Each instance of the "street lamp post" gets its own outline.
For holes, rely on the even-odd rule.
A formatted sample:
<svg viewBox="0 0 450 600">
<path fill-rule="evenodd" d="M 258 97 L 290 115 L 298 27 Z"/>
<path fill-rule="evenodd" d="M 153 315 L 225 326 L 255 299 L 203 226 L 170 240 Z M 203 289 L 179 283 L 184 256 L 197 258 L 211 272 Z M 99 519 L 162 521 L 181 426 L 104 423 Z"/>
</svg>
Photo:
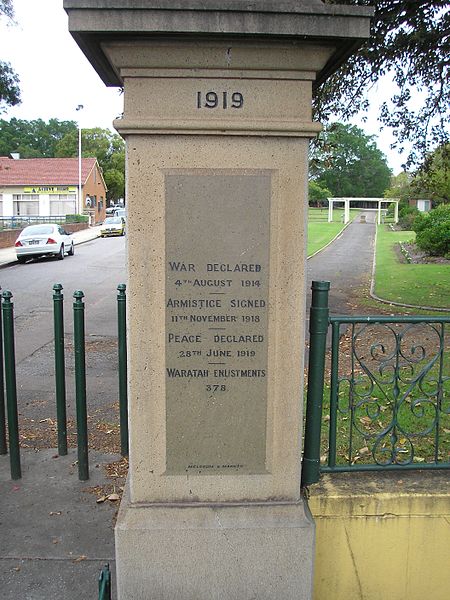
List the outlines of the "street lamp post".
<svg viewBox="0 0 450 600">
<path fill-rule="evenodd" d="M 82 174 L 81 176 L 82 168 L 82 159 L 81 136 L 81 124 L 79 118 L 78 123 L 78 192 L 77 211 L 80 215 L 82 211 Z M 85 107 L 81 104 L 77 106 L 76 111 L 82 110 Z"/>
</svg>

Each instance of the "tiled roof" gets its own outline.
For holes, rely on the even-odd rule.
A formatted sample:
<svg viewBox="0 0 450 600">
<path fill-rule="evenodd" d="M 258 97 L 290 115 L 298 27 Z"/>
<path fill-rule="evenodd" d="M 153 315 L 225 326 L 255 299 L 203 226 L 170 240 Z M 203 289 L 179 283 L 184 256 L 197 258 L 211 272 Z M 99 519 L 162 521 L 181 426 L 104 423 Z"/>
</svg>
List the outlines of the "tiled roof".
<svg viewBox="0 0 450 600">
<path fill-rule="evenodd" d="M 0 186 L 27 185 L 77 185 L 79 180 L 78 169 L 78 158 L 47 158 L 25 159 L 14 159 L 0 156 Z M 96 158 L 82 158 L 82 183 L 84 184 L 96 161 Z"/>
</svg>

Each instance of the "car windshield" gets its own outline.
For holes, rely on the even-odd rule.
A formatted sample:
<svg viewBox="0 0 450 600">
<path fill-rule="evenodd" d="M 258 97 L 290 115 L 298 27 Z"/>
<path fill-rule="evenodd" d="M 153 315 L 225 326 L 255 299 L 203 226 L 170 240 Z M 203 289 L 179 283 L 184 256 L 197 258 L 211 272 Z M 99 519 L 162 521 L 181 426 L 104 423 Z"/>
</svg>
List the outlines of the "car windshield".
<svg viewBox="0 0 450 600">
<path fill-rule="evenodd" d="M 122 222 L 120 217 L 109 217 L 105 219 L 104 224 L 121 224 L 121 222 Z"/>
<path fill-rule="evenodd" d="M 33 225 L 35 226 L 30 226 L 25 228 L 22 232 L 21 235 L 25 236 L 34 235 L 46 235 L 50 234 L 54 232 L 54 226 L 52 225 Z"/>
</svg>

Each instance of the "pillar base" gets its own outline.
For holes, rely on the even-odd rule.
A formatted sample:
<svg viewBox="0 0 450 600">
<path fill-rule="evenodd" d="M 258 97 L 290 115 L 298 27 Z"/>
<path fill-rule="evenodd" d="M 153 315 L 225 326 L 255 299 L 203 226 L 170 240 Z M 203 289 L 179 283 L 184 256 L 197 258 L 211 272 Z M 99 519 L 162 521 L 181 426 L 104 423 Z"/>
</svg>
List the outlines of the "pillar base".
<svg viewBox="0 0 450 600">
<path fill-rule="evenodd" d="M 115 528 L 118 600 L 281 600 L 311 600 L 312 586 L 315 526 L 305 502 L 301 499 L 298 503 L 226 504 L 130 504 L 127 484 Z"/>
</svg>

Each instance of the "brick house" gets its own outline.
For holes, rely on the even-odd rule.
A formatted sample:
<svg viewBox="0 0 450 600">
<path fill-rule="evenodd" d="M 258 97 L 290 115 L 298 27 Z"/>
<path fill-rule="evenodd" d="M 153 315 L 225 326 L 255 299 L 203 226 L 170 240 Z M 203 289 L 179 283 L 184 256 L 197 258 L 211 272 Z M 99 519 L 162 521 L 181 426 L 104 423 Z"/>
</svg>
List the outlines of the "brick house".
<svg viewBox="0 0 450 600">
<path fill-rule="evenodd" d="M 103 221 L 105 217 L 107 188 L 97 158 L 83 158 L 81 162 L 81 198 L 78 200 L 79 170 L 79 158 L 45 158 L 27 159 L 0 157 L 0 217 L 33 216 L 48 217 L 72 214 L 89 214 L 91 224 Z"/>
</svg>

